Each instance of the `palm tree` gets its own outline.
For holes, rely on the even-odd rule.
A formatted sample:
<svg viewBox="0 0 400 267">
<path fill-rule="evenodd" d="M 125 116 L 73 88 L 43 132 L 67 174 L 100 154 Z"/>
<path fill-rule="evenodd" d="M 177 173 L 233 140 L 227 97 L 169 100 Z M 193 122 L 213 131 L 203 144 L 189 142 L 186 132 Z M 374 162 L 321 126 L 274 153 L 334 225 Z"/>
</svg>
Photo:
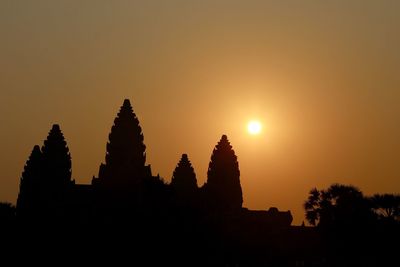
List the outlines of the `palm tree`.
<svg viewBox="0 0 400 267">
<path fill-rule="evenodd" d="M 356 187 L 349 185 L 334 184 L 325 190 L 319 190 L 315 188 L 310 191 L 308 199 L 304 204 L 306 219 L 312 225 L 324 226 L 353 225 L 361 224 L 370 219 L 371 212 L 370 211 L 370 205 L 368 199 L 364 198 L 362 192 Z"/>
<path fill-rule="evenodd" d="M 400 195 L 390 194 L 376 194 L 370 198 L 374 212 L 381 218 L 383 219 L 394 220 L 400 220 Z"/>
</svg>

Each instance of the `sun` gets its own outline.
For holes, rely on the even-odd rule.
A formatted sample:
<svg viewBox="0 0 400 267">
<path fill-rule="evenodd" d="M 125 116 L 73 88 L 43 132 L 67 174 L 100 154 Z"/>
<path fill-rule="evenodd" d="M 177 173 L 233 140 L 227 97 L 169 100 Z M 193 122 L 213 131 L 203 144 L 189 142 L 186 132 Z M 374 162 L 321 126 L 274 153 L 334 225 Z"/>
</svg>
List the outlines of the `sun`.
<svg viewBox="0 0 400 267">
<path fill-rule="evenodd" d="M 247 126 L 247 131 L 248 129 L 249 134 L 253 135 L 257 135 L 261 133 L 262 128 L 262 124 L 258 121 L 257 120 L 253 120 L 249 122 Z"/>
</svg>

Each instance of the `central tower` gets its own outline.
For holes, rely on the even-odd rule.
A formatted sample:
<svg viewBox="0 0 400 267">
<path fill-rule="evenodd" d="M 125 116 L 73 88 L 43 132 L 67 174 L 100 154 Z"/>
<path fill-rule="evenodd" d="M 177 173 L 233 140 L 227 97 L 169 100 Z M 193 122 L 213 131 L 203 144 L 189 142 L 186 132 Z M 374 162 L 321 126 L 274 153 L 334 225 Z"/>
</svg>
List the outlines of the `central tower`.
<svg viewBox="0 0 400 267">
<path fill-rule="evenodd" d="M 105 164 L 100 165 L 98 178 L 93 178 L 92 184 L 111 189 L 129 189 L 137 186 L 146 177 L 151 176 L 150 166 L 145 166 L 146 158 L 146 148 L 142 131 L 137 117 L 133 111 L 130 101 L 125 99 L 121 108 L 115 119 L 109 135 L 109 139 L 106 148 Z"/>
</svg>

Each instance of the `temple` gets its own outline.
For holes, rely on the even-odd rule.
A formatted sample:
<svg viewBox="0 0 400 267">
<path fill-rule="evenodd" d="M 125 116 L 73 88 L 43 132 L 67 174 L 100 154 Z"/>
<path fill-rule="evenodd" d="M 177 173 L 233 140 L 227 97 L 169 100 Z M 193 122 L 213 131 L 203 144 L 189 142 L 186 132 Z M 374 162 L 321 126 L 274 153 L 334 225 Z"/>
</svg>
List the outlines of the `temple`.
<svg viewBox="0 0 400 267">
<path fill-rule="evenodd" d="M 187 154 L 183 154 L 173 174 L 171 183 L 167 183 L 158 176 L 152 176 L 150 165 L 146 165 L 146 150 L 142 128 L 129 100 L 125 99 L 113 123 L 106 147 L 105 162 L 100 164 L 98 176 L 93 178 L 90 185 L 77 184 L 71 178 L 71 158 L 68 147 L 59 125 L 53 126 L 42 148 L 35 146 L 22 174 L 17 204 L 17 218 L 22 221 L 70 221 L 86 223 L 94 222 L 103 223 L 136 222 L 149 219 L 193 217 L 217 220 L 229 218 L 232 222 L 236 222 L 247 227 L 265 227 L 283 228 L 291 226 L 292 218 L 290 211 L 282 212 L 275 208 L 267 210 L 255 211 L 242 207 L 243 199 L 240 178 L 239 163 L 227 136 L 223 134 L 212 153 L 208 170 L 206 183 L 200 188 L 197 184 L 196 175 Z"/>
</svg>

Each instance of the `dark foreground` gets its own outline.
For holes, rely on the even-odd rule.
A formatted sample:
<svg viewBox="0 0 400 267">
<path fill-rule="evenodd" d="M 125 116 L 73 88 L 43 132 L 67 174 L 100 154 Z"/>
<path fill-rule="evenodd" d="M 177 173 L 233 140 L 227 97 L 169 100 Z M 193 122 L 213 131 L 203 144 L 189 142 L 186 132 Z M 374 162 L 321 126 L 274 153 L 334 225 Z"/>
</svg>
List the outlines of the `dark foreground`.
<svg viewBox="0 0 400 267">
<path fill-rule="evenodd" d="M 233 219 L 223 221 L 211 218 L 195 223 L 190 219 L 158 221 L 160 220 L 148 220 L 111 224 L 82 224 L 78 226 L 73 224 L 41 225 L 16 223 L 12 225 L 3 225 L 1 232 L 1 257 L 4 262 L 24 263 L 25 262 L 56 265 L 67 264 L 96 264 L 118 266 L 399 266 L 399 227 L 386 227 L 367 233 L 362 230 L 351 233 L 327 233 L 318 228 L 293 226 L 285 228 L 273 228 L 247 224 Z"/>
</svg>

